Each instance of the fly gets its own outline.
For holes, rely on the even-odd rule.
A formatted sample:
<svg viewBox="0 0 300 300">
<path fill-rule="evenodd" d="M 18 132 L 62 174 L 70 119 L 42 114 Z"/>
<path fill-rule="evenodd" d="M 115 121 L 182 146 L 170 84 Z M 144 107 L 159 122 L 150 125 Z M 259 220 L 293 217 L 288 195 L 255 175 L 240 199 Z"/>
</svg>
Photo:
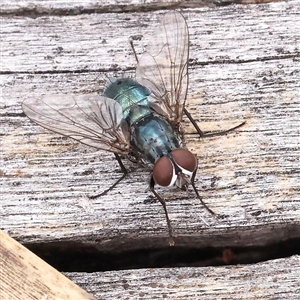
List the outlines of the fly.
<svg viewBox="0 0 300 300">
<path fill-rule="evenodd" d="M 114 184 L 98 196 L 105 194 L 115 187 L 127 174 L 120 156 L 125 156 L 129 159 L 153 167 L 150 182 L 150 189 L 163 206 L 169 230 L 170 244 L 174 244 L 172 228 L 168 214 L 165 200 L 155 191 L 155 185 L 166 187 L 176 186 L 184 191 L 191 185 L 198 198 L 209 212 L 215 214 L 202 200 L 194 184 L 198 164 L 196 155 L 192 154 L 185 146 L 183 135 L 179 126 L 184 114 L 188 117 L 201 137 L 222 134 L 242 126 L 245 122 L 229 130 L 214 134 L 204 134 L 185 108 L 188 82 L 189 37 L 187 24 L 181 13 L 173 11 L 164 15 L 162 22 L 143 56 L 138 60 L 136 72 L 136 80 L 129 78 L 117 79 L 109 83 L 102 96 L 96 93 L 80 95 L 47 95 L 39 99 L 27 99 L 22 104 L 23 111 L 30 119 L 47 129 L 72 138 L 84 144 L 100 149 L 113 152 L 119 164 L 123 174 Z"/>
</svg>

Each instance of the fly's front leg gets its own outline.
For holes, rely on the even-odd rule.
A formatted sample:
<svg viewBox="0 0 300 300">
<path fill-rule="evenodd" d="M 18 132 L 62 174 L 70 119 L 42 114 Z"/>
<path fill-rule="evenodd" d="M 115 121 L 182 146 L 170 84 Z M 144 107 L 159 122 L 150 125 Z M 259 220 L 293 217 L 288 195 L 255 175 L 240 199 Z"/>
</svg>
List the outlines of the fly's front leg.
<svg viewBox="0 0 300 300">
<path fill-rule="evenodd" d="M 205 133 L 202 131 L 201 131 L 199 127 L 195 121 L 192 117 L 190 113 L 184 108 L 184 112 L 185 114 L 188 118 L 195 128 L 197 132 L 201 138 L 208 137 L 219 136 L 224 135 L 242 126 L 247 122 L 245 121 L 244 121 L 238 125 L 233 127 L 226 130 L 221 131 L 213 133 Z"/>
<path fill-rule="evenodd" d="M 173 228 L 172 228 L 170 220 L 168 214 L 166 206 L 166 203 L 164 199 L 159 196 L 157 192 L 156 192 L 154 188 L 155 184 L 153 177 L 151 177 L 150 184 L 150 189 L 151 191 L 156 197 L 162 205 L 163 206 L 166 218 L 169 232 L 169 237 L 170 237 L 169 241 L 169 245 L 172 246 L 174 246 L 175 243 L 173 237 Z"/>
<path fill-rule="evenodd" d="M 191 178 L 191 184 L 197 197 L 201 202 L 204 207 L 215 217 L 217 216 L 215 212 L 213 211 L 206 205 L 202 199 L 202 197 L 200 196 L 198 191 L 196 187 L 195 186 L 195 182 L 194 184 L 197 169 L 198 167 L 198 163 L 196 169 L 194 172 Z"/>
<path fill-rule="evenodd" d="M 109 188 L 102 192 L 102 193 L 90 196 L 87 196 L 91 199 L 94 199 L 101 196 L 105 195 L 110 191 L 120 182 L 127 176 L 128 172 L 124 166 L 121 160 L 121 159 L 118 154 L 114 153 L 115 157 L 117 160 L 121 169 L 122 173 L 123 173 L 121 177 L 112 185 Z"/>
</svg>

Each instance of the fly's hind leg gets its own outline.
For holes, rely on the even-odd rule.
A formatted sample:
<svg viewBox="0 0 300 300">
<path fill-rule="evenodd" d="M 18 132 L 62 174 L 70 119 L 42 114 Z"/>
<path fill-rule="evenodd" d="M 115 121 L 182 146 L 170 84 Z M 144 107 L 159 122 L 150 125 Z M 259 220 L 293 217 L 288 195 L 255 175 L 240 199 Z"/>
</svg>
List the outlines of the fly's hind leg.
<svg viewBox="0 0 300 300">
<path fill-rule="evenodd" d="M 244 121 L 238 125 L 233 127 L 226 130 L 221 131 L 212 133 L 205 133 L 202 131 L 201 131 L 199 127 L 189 112 L 184 108 L 184 112 L 185 114 L 188 118 L 195 128 L 197 132 L 201 138 L 208 137 L 219 136 L 224 135 L 242 126 L 247 122 L 245 121 Z"/>
<path fill-rule="evenodd" d="M 121 169 L 122 173 L 123 173 L 121 177 L 112 185 L 110 187 L 99 194 L 93 195 L 91 196 L 87 196 L 91 199 L 94 199 L 101 196 L 105 195 L 115 187 L 117 186 L 117 184 L 121 182 L 128 174 L 128 172 L 124 166 L 119 155 L 114 153 L 115 157 L 117 160 Z"/>
<path fill-rule="evenodd" d="M 139 60 L 136 52 L 134 47 L 133 40 L 134 39 L 130 38 L 129 42 L 133 51 L 137 64 L 139 63 Z"/>
</svg>

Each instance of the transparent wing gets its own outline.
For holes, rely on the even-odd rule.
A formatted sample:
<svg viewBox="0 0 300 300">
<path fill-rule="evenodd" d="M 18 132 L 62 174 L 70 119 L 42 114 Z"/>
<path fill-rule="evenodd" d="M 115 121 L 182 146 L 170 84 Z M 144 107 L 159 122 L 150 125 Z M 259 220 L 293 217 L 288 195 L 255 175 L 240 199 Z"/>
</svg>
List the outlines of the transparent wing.
<svg viewBox="0 0 300 300">
<path fill-rule="evenodd" d="M 129 136 L 126 123 L 122 120 L 122 108 L 116 101 L 93 93 L 94 94 L 76 95 L 49 95 L 45 96 L 40 99 L 27 99 L 22 104 L 22 108 L 25 114 L 32 120 L 38 124 L 50 130 L 72 138 L 82 143 L 96 148 L 105 150 L 120 154 L 128 154 L 129 146 Z"/>
<path fill-rule="evenodd" d="M 168 13 L 163 17 L 162 22 L 147 48 L 147 52 L 143 54 L 138 63 L 136 74 L 138 82 L 147 87 L 151 92 L 149 99 L 153 108 L 160 113 L 168 117 L 171 122 L 176 124 L 181 121 L 186 98 L 188 83 L 188 71 L 189 41 L 188 30 L 186 22 L 181 13 L 173 11 Z"/>
</svg>

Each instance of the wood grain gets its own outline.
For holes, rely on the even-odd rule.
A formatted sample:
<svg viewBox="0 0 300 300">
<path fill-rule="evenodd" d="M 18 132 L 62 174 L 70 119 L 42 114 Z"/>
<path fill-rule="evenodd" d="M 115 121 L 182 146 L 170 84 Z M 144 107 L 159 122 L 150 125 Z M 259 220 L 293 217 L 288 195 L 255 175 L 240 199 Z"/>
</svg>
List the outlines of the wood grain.
<svg viewBox="0 0 300 300">
<path fill-rule="evenodd" d="M 26 15 L 31 17 L 51 14 L 54 15 L 72 15 L 96 13 L 107 13 L 143 11 L 147 11 L 185 8 L 214 7 L 218 5 L 233 3 L 238 1 L 217 0 L 219 1 L 209 0 L 191 0 L 187 1 L 177 0 L 160 1 L 154 0 L 149 0 L 145 1 L 141 0 L 134 1 L 120 0 L 117 1 L 113 0 L 104 0 L 98 1 L 88 0 L 76 0 L 71 2 L 67 0 L 59 0 L 57 1 L 53 0 L 43 1 L 34 0 L 29 2 L 23 1 L 13 1 L 3 0 L 0 9 L 0 13 L 8 15 L 8 14 L 15 15 Z M 261 1 L 271 1 L 269 0 L 258 0 Z"/>
<path fill-rule="evenodd" d="M 0 232 L 0 263 L 1 267 L 0 272 L 1 285 L 0 294 L 0 299 L 48 299 L 46 300 L 55 299 L 88 299 L 93 300 L 97 299 L 77 286 L 71 281 L 31 252 L 1 231 Z"/>
<path fill-rule="evenodd" d="M 165 299 L 298 299 L 299 292 L 300 256 L 294 256 L 286 259 L 281 259 L 260 263 L 253 265 L 245 265 L 221 267 L 148 269 L 117 271 L 101 273 L 86 274 L 78 273 L 70 273 L 64 274 L 79 285 L 86 289 L 98 299 Z"/>
<path fill-rule="evenodd" d="M 186 119 L 183 123 L 188 148 L 198 155 L 199 163 L 197 185 L 204 200 L 219 216 L 215 220 L 202 206 L 190 190 L 188 194 L 170 190 L 159 191 L 168 201 L 167 205 L 176 237 L 176 247 L 230 247 L 264 246 L 300 237 L 299 172 L 299 48 L 299 4 L 297 0 L 257 5 L 227 5 L 238 1 L 205 1 L 206 7 L 198 1 L 49 1 L 5 1 L 1 2 L 1 65 L 0 78 L 2 92 L 0 97 L 1 151 L 1 203 L 0 207 L 1 229 L 22 243 L 29 244 L 76 242 L 113 253 L 133 249 L 168 247 L 168 234 L 162 207 L 151 196 L 147 186 L 150 172 L 125 160 L 125 165 L 130 171 L 130 175 L 106 196 L 91 201 L 87 196 L 104 190 L 121 175 L 112 154 L 92 149 L 45 130 L 29 121 L 21 111 L 21 102 L 28 97 L 38 97 L 44 94 L 102 92 L 109 76 L 134 76 L 135 62 L 128 40 L 131 36 L 139 55 L 143 52 L 156 25 L 168 8 L 182 7 L 190 30 L 190 81 L 187 107 L 203 131 L 226 129 L 246 119 L 246 125 L 235 132 L 224 136 L 200 140 Z M 159 299 L 163 297 L 177 299 L 271 299 L 299 299 L 299 256 L 242 266 L 150 269 L 115 271 L 100 273 L 66 273 L 68 277 L 99 299 L 126 298 Z M 9 289 L 0 289 L 10 294 L 27 292 L 22 282 L 15 280 Z M 12 278 L 14 267 L 0 268 L 1 287 Z M 19 244 L 16 252 L 8 251 L 9 257 L 18 257 L 25 251 Z M 36 264 L 30 258 L 23 266 L 22 273 Z M 48 281 L 40 278 L 42 287 Z M 0 247 L 4 246 L 2 237 Z"/>
<path fill-rule="evenodd" d="M 133 76 L 135 63 L 127 38 L 133 37 L 138 55 L 143 51 L 155 26 L 165 12 L 129 12 L 125 13 L 62 15 L 41 16 L 37 18 L 9 16 L 3 18 L 2 65 L 1 79 L 3 90 L 1 101 L 2 198 L 1 203 L 1 228 L 22 243 L 72 240 L 95 244 L 99 249 L 110 250 L 138 249 L 145 247 L 159 247 L 168 245 L 168 233 L 162 208 L 159 203 L 155 203 L 148 189 L 149 171 L 126 161 L 125 166 L 131 171 L 129 176 L 106 196 L 91 200 L 86 196 L 102 191 L 111 185 L 120 175 L 112 154 L 92 149 L 45 130 L 29 121 L 21 111 L 21 102 L 26 98 L 55 93 L 84 93 L 102 91 L 108 76 Z M 250 6 L 239 5 L 212 9 L 204 8 L 182 10 L 190 29 L 190 82 L 187 108 L 204 131 L 225 129 L 246 120 L 246 125 L 235 132 L 224 136 L 200 140 L 186 119 L 183 123 L 188 148 L 199 156 L 197 185 L 205 203 L 220 216 L 216 220 L 206 211 L 192 192 L 184 193 L 171 190 L 159 190 L 166 199 L 178 246 L 237 246 L 262 245 L 300 236 L 299 169 L 299 34 L 294 22 L 300 17 L 297 1 L 290 1 Z"/>
</svg>

